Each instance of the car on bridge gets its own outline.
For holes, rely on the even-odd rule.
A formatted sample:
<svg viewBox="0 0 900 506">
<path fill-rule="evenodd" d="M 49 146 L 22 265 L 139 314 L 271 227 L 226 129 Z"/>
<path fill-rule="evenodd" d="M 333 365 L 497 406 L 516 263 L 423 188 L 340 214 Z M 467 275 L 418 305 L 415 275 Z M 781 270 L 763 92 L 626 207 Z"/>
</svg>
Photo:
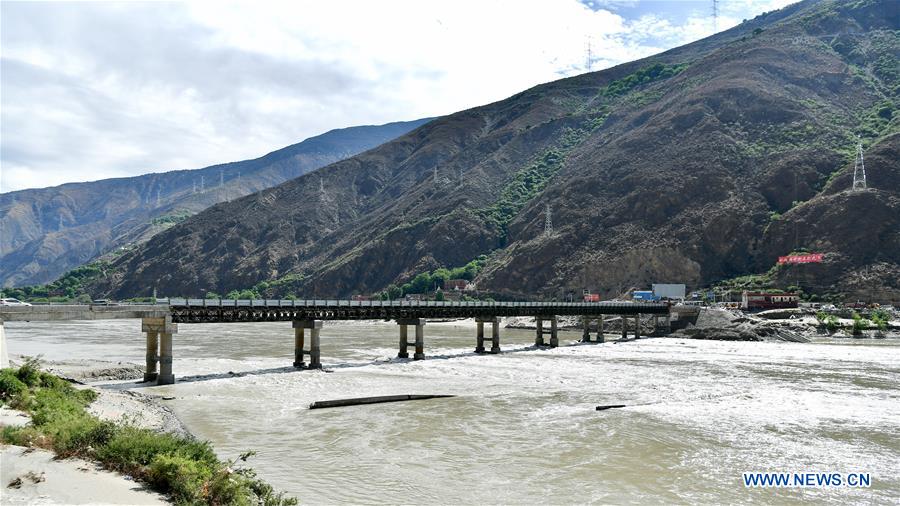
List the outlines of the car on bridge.
<svg viewBox="0 0 900 506">
<path fill-rule="evenodd" d="M 0 306 L 31 306 L 32 304 L 27 302 L 23 302 L 17 299 L 13 298 L 2 298 L 0 301 Z"/>
</svg>

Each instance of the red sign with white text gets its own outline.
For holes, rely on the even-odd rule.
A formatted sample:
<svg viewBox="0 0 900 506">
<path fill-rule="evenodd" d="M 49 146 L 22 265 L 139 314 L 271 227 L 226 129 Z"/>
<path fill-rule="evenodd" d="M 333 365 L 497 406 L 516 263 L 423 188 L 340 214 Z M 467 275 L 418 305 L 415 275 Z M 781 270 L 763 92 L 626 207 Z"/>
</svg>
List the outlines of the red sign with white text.
<svg viewBox="0 0 900 506">
<path fill-rule="evenodd" d="M 791 255 L 778 257 L 778 264 L 791 264 L 814 263 L 819 263 L 823 261 L 823 253 L 808 253 L 810 254 Z"/>
</svg>

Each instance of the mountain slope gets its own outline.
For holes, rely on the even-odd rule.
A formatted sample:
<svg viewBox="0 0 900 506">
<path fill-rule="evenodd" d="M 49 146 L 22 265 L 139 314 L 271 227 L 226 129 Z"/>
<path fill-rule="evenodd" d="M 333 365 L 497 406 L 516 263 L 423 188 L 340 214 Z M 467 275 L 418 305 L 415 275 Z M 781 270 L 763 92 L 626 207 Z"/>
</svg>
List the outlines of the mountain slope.
<svg viewBox="0 0 900 506">
<path fill-rule="evenodd" d="M 867 145 L 892 150 L 900 130 L 898 58 L 900 54 L 900 15 L 893 0 L 806 1 L 747 22 L 721 34 L 636 62 L 535 87 L 507 99 L 438 119 L 378 148 L 265 191 L 213 207 L 164 232 L 137 250 L 123 255 L 106 278 L 95 282 L 93 291 L 121 297 L 151 293 L 194 294 L 260 285 L 267 295 L 341 296 L 378 290 L 433 268 L 460 266 L 482 254 L 491 254 L 477 281 L 480 288 L 505 296 L 554 296 L 587 288 L 608 295 L 653 282 L 685 282 L 694 287 L 737 275 L 769 270 L 778 255 L 799 247 L 830 247 L 829 243 L 786 236 L 775 223 L 779 214 L 787 222 L 845 187 L 857 133 Z M 886 213 L 878 228 L 862 226 L 862 235 L 887 233 L 884 244 L 890 244 L 899 226 L 895 179 L 887 178 L 881 187 L 852 199 L 883 200 Z M 871 264 L 900 265 L 900 248 L 858 256 L 866 241 L 844 244 L 846 262 L 826 264 L 841 272 Z M 885 157 L 875 171 L 896 174 L 898 160 Z M 549 206 L 554 230 L 545 236 L 545 207 Z"/>
<path fill-rule="evenodd" d="M 229 200 L 273 186 L 321 167 L 375 147 L 427 122 L 430 119 L 337 129 L 273 152 L 257 159 L 211 166 L 203 169 L 175 171 L 26 190 L 0 194 L 0 287 L 49 282 L 70 269 L 118 247 L 140 243 L 167 227 L 218 202 Z"/>
</svg>

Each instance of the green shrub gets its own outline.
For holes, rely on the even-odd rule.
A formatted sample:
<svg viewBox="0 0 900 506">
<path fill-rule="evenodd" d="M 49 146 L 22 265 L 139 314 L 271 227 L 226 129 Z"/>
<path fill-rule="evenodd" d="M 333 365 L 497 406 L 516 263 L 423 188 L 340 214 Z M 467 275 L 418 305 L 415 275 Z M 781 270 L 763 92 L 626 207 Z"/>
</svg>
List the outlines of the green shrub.
<svg viewBox="0 0 900 506">
<path fill-rule="evenodd" d="M 863 318 L 857 313 L 853 311 L 852 316 L 853 321 L 852 330 L 853 335 L 858 335 L 862 334 L 862 331 L 868 329 L 870 325 L 868 320 Z"/>
<path fill-rule="evenodd" d="M 41 374 L 39 368 L 39 359 L 34 357 L 26 357 L 24 364 L 17 370 L 16 375 L 26 386 L 30 387 L 39 386 L 40 384 Z"/>
<path fill-rule="evenodd" d="M 8 368 L 0 370 L 0 400 L 7 401 L 27 391 L 27 385 L 18 378 L 14 369 Z"/>
<path fill-rule="evenodd" d="M 5 401 L 31 414 L 33 424 L 23 427 L 4 427 L 0 433 L 0 440 L 6 443 L 52 449 L 61 457 L 79 456 L 98 460 L 108 468 L 129 474 L 165 492 L 170 492 L 177 504 L 235 504 L 280 506 L 296 504 L 296 500 L 273 492 L 272 487 L 258 479 L 252 470 L 235 468 L 234 462 L 223 462 L 218 459 L 208 442 L 167 434 L 161 434 L 131 425 L 102 421 L 88 413 L 85 408 L 96 398 L 96 392 L 86 389 L 80 390 L 63 380 L 38 369 L 36 359 L 29 359 L 21 368 L 0 370 L 0 388 Z M 249 454 L 240 457 L 245 461 Z"/>
<path fill-rule="evenodd" d="M 103 447 L 97 450 L 97 458 L 109 464 L 116 470 L 128 472 L 150 464 L 155 456 L 161 454 L 174 454 L 193 459 L 202 461 L 209 464 L 219 462 L 208 443 L 184 439 L 170 434 L 161 434 L 126 424 Z"/>
<path fill-rule="evenodd" d="M 213 473 L 211 468 L 199 462 L 180 455 L 168 453 L 155 455 L 150 464 L 148 474 L 148 482 L 164 490 L 171 492 L 176 502 L 194 503 L 204 499 L 206 492 L 206 484 L 211 478 Z"/>
<path fill-rule="evenodd" d="M 826 328 L 829 333 L 836 331 L 840 326 L 838 318 L 835 315 L 829 314 L 821 311 L 816 313 L 816 317 L 819 322 Z"/>
<path fill-rule="evenodd" d="M 890 320 L 890 315 L 885 311 L 880 309 L 873 311 L 871 316 L 871 320 L 878 330 L 882 331 L 886 330 L 887 327 Z"/>
</svg>

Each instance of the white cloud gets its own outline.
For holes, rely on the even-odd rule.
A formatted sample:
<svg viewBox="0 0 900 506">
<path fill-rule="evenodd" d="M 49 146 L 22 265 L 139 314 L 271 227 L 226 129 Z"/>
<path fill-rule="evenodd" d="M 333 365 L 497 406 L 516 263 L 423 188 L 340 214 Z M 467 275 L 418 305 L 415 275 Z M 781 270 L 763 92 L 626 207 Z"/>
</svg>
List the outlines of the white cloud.
<svg viewBox="0 0 900 506">
<path fill-rule="evenodd" d="M 185 3 L 2 4 L 2 122 L 2 191 L 155 171 L 201 167 L 215 163 L 251 158 L 333 128 L 445 114 L 498 100 L 534 85 L 584 71 L 586 42 L 590 37 L 596 69 L 643 57 L 712 33 L 710 22 L 700 16 L 679 24 L 650 15 L 628 20 L 605 7 L 638 5 L 635 0 L 597 0 L 589 7 L 575 0 L 426 2 L 405 0 L 388 2 L 340 1 L 325 2 L 241 3 L 203 2 Z M 738 12 L 769 10 L 789 0 L 733 0 L 747 5 L 722 14 L 736 24 Z"/>
</svg>

